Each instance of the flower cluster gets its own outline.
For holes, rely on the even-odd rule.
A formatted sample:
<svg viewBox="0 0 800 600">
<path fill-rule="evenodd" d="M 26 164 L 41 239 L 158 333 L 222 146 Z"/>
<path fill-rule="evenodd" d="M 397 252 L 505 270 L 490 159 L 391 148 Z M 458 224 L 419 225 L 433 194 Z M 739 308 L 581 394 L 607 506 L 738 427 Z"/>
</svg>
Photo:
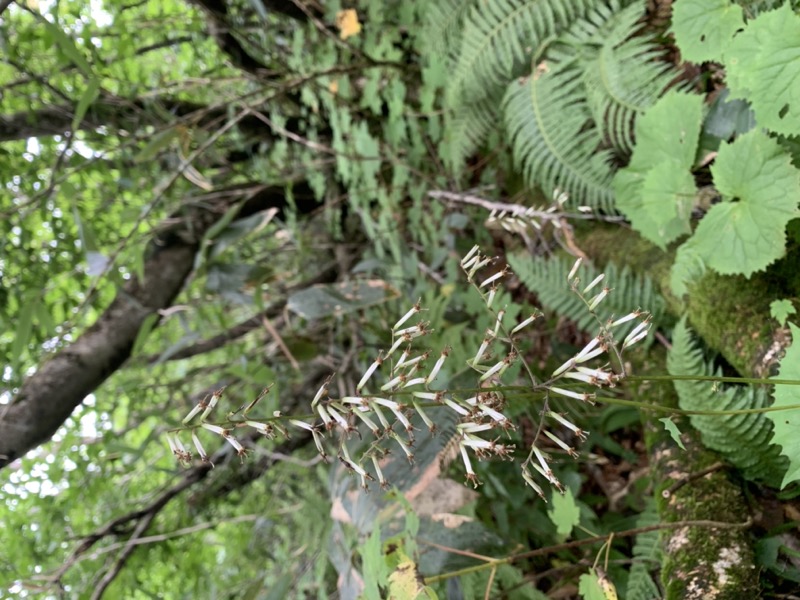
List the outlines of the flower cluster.
<svg viewBox="0 0 800 600">
<path fill-rule="evenodd" d="M 359 477 L 363 488 L 368 489 L 370 481 L 377 481 L 382 488 L 389 485 L 381 469 L 381 460 L 394 448 L 414 462 L 415 429 L 411 422 L 416 415 L 433 434 L 438 428 L 425 409 L 437 405 L 453 412 L 457 420 L 455 442 L 465 467 L 467 481 L 476 486 L 480 483 L 473 467 L 473 459 L 510 459 L 516 447 L 504 440 L 515 426 L 503 411 L 506 404 L 501 379 L 511 366 L 519 362 L 530 381 L 530 392 L 542 398 L 541 423 L 522 467 L 523 479 L 544 499 L 540 477 L 563 492 L 563 487 L 550 466 L 542 441 L 576 459 L 579 453 L 550 428 L 582 440 L 587 434 L 562 414 L 549 409 L 551 395 L 593 404 L 597 396 L 593 389 L 614 387 L 625 372 L 613 372 L 608 361 L 614 355 L 621 369 L 621 352 L 647 336 L 651 317 L 638 309 L 620 318 L 599 324 L 599 334 L 543 381 L 537 379 L 528 366 L 518 345 L 519 334 L 543 314 L 537 310 L 511 326 L 505 323 L 505 310 L 492 308 L 500 285 L 509 272 L 505 267 L 483 277 L 496 260 L 473 247 L 460 262 L 466 277 L 482 298 L 493 320 L 477 350 L 467 363 L 476 373 L 477 386 L 471 394 L 432 388 L 452 351 L 448 347 L 442 349 L 429 369 L 432 351 L 418 348 L 419 342 L 431 333 L 430 323 L 421 319 L 422 308 L 418 300 L 392 327 L 390 347 L 378 353 L 350 394 L 335 399 L 330 396 L 331 377 L 324 382 L 311 401 L 314 420 L 275 416 L 267 420 L 251 420 L 247 415 L 268 389 L 241 411 L 231 415 L 224 426 L 205 421 L 223 394 L 221 389 L 195 406 L 183 421 L 202 460 L 209 461 L 196 432 L 201 429 L 223 437 L 242 458 L 247 451 L 232 434 L 233 428 L 250 427 L 271 438 L 278 432 L 287 437 L 291 428 L 310 432 L 320 456 L 327 460 L 329 439 L 336 433 L 336 455 L 341 464 Z M 582 299 L 591 313 L 613 291 L 601 286 L 602 274 L 582 289 L 577 274 L 580 267 L 579 259 L 569 274 L 568 286 Z M 167 434 L 171 450 L 182 463 L 192 458 L 174 431 Z M 356 457 L 348 446 L 349 439 L 368 431 L 371 438 L 366 450 Z M 635 319 L 639 321 L 618 348 L 612 330 Z"/>
</svg>

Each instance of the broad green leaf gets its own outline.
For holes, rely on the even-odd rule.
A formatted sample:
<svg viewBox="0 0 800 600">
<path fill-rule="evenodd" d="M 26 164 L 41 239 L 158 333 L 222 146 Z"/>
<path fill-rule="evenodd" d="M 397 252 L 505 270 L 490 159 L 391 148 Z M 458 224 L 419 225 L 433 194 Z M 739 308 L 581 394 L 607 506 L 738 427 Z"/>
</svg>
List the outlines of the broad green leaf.
<svg viewBox="0 0 800 600">
<path fill-rule="evenodd" d="M 641 218 L 643 226 L 646 222 L 648 216 L 656 230 L 645 231 L 637 227 L 643 236 L 653 241 L 663 249 L 671 242 L 683 235 L 691 233 L 690 219 L 696 188 L 692 175 L 675 160 L 661 162 L 650 170 L 644 178 L 641 191 L 641 203 L 644 214 Z"/>
<path fill-rule="evenodd" d="M 288 298 L 287 306 L 290 310 L 303 317 L 310 320 L 340 315 L 365 308 L 372 305 L 379 304 L 399 296 L 399 292 L 387 283 L 381 280 L 360 280 L 348 282 L 316 285 L 293 294 Z"/>
<path fill-rule="evenodd" d="M 574 526 L 578 524 L 580 520 L 580 510 L 576 503 L 571 491 L 568 487 L 564 494 L 555 493 L 552 495 L 551 506 L 548 512 L 551 519 L 556 526 L 558 534 L 565 537 L 570 534 Z"/>
<path fill-rule="evenodd" d="M 162 149 L 169 147 L 173 140 L 179 137 L 181 131 L 181 127 L 170 127 L 155 134 L 136 156 L 133 160 L 137 163 L 141 163 L 146 162 L 157 156 Z"/>
<path fill-rule="evenodd" d="M 72 123 L 72 130 L 76 131 L 85 116 L 88 109 L 95 101 L 98 97 L 100 92 L 100 78 L 94 77 L 89 80 L 85 89 L 76 107 Z"/>
<path fill-rule="evenodd" d="M 690 232 L 689 221 L 696 186 L 690 172 L 694 163 L 703 115 L 702 97 L 678 92 L 669 92 L 638 119 L 636 126 L 636 144 L 629 166 L 617 172 L 613 182 L 617 207 L 631 220 L 633 227 L 646 238 L 662 248 L 682 235 Z"/>
<path fill-rule="evenodd" d="M 774 424 L 772 443 L 782 446 L 781 454 L 789 458 L 789 467 L 781 484 L 782 488 L 794 481 L 800 480 L 800 419 L 800 409 L 766 412 L 765 414 Z M 789 322 L 793 342 L 781 361 L 778 373 L 773 379 L 800 379 L 800 328 Z M 789 406 L 800 404 L 800 387 L 791 385 L 775 385 L 773 394 L 774 400 L 773 407 Z"/>
<path fill-rule="evenodd" d="M 58 25 L 46 20 L 43 17 L 40 21 L 56 42 L 60 49 L 67 57 L 87 78 L 94 79 L 94 73 L 83 53 L 76 45 L 73 39 L 66 34 Z"/>
<path fill-rule="evenodd" d="M 682 450 L 686 450 L 686 449 L 681 439 L 681 433 L 677 426 L 669 417 L 665 417 L 658 420 L 664 425 L 666 431 L 669 433 L 671 437 Z"/>
<path fill-rule="evenodd" d="M 754 272 L 765 268 L 784 254 L 786 237 L 785 230 L 787 223 L 800 214 L 797 208 L 800 197 L 800 172 L 791 163 L 789 155 L 774 141 L 761 132 L 755 130 L 742 136 L 731 144 L 722 143 L 715 164 L 711 169 L 716 187 L 723 195 L 723 202 L 712 207 L 699 224 L 692 239 L 694 249 L 707 266 L 723 274 L 744 274 L 747 278 Z"/>
<path fill-rule="evenodd" d="M 784 299 L 772 301 L 770 307 L 770 311 L 771 317 L 777 320 L 781 326 L 784 326 L 790 315 L 796 314 L 796 310 L 790 300 Z"/>
<path fill-rule="evenodd" d="M 672 29 L 683 59 L 697 63 L 720 60 L 722 52 L 730 45 L 735 33 L 743 27 L 744 21 L 742 8 L 729 0 L 680 0 L 673 3 Z"/>
<path fill-rule="evenodd" d="M 594 569 L 591 569 L 589 573 L 581 575 L 579 582 L 579 595 L 585 600 L 608 600 L 603 589 L 600 584 L 599 578 Z"/>
<path fill-rule="evenodd" d="M 381 538 L 380 524 L 376 523 L 374 528 L 371 534 L 363 544 L 359 550 L 362 559 L 364 583 L 364 595 L 367 600 L 380 600 L 380 586 L 386 586 L 387 580 L 390 572 L 383 553 Z"/>
<path fill-rule="evenodd" d="M 727 81 L 732 96 L 750 101 L 759 125 L 784 135 L 800 135 L 800 15 L 796 15 L 787 1 L 781 8 L 763 13 L 749 23 L 744 31 L 736 36 L 730 46 L 724 53 Z"/>
<path fill-rule="evenodd" d="M 665 160 L 675 160 L 688 170 L 694 163 L 703 115 L 703 96 L 675 91 L 671 91 L 660 99 L 637 120 L 636 129 L 636 145 L 630 166 L 651 168 Z"/>
</svg>

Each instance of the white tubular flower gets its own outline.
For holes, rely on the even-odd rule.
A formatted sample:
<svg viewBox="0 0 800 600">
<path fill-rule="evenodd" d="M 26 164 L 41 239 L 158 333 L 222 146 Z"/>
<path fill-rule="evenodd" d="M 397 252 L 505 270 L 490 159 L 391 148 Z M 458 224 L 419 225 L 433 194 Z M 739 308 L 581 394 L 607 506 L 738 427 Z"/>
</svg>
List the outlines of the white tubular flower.
<svg viewBox="0 0 800 600">
<path fill-rule="evenodd" d="M 236 438 L 232 436 L 228 433 L 227 435 L 223 435 L 224 439 L 230 443 L 236 450 L 239 456 L 243 456 L 246 452 L 245 448 L 242 445 Z"/>
<path fill-rule="evenodd" d="M 182 421 L 182 424 L 186 424 L 190 422 L 199 412 L 207 407 L 206 400 L 204 399 L 194 406 L 188 414 L 187 414 Z"/>
<path fill-rule="evenodd" d="M 417 378 L 413 378 L 405 382 L 403 386 L 403 389 L 413 386 L 427 383 L 427 377 L 419 377 Z"/>
<path fill-rule="evenodd" d="M 375 437 L 380 437 L 380 431 L 376 424 L 363 412 L 361 410 L 357 410 L 353 413 L 365 423 Z"/>
<path fill-rule="evenodd" d="M 603 280 L 605 276 L 604 274 L 600 274 L 588 285 L 583 289 L 582 293 L 585 294 L 587 293 Z"/>
<path fill-rule="evenodd" d="M 330 430 L 334 425 L 332 418 L 323 404 L 319 404 L 315 407 L 322 420 L 326 428 L 326 429 Z"/>
<path fill-rule="evenodd" d="M 391 410 L 397 419 L 403 426 L 407 432 L 412 433 L 413 429 L 408 419 L 401 410 Z"/>
<path fill-rule="evenodd" d="M 460 443 L 462 447 L 467 446 L 474 449 L 479 450 L 492 451 L 495 444 L 489 440 L 485 440 L 477 436 L 471 435 L 467 435 L 462 438 Z"/>
<path fill-rule="evenodd" d="M 567 277 L 567 281 L 571 281 L 576 274 L 581 264 L 583 259 L 582 258 L 578 258 L 571 269 Z"/>
<path fill-rule="evenodd" d="M 579 358 L 574 359 L 576 363 L 582 363 L 587 362 L 592 359 L 603 354 L 608 350 L 607 346 L 604 344 L 599 347 L 585 354 Z"/>
<path fill-rule="evenodd" d="M 360 391 L 364 386 L 378 367 L 382 364 L 383 360 L 380 353 L 375 360 L 370 366 L 360 380 L 356 387 L 356 391 Z"/>
<path fill-rule="evenodd" d="M 491 308 L 492 305 L 498 289 L 496 286 L 492 286 L 487 295 L 485 301 L 488 308 Z"/>
<path fill-rule="evenodd" d="M 327 454 L 324 449 L 321 435 L 316 430 L 312 429 L 311 431 L 314 442 L 319 454 L 320 454 L 324 461 L 327 462 Z"/>
<path fill-rule="evenodd" d="M 586 402 L 591 402 L 595 399 L 595 395 L 586 393 L 580 393 L 562 388 L 558 387 L 550 387 L 549 390 L 554 393 Z"/>
<path fill-rule="evenodd" d="M 493 275 L 489 277 L 480 284 L 478 288 L 482 288 L 489 285 L 505 276 L 507 272 L 507 268 L 504 268 Z"/>
<path fill-rule="evenodd" d="M 553 372 L 552 377 L 557 377 L 567 370 L 575 366 L 575 358 L 573 357 L 564 363 L 557 369 Z"/>
<path fill-rule="evenodd" d="M 498 424 L 506 428 L 510 423 L 507 417 L 498 411 L 491 408 L 486 405 L 481 403 L 478 406 L 481 410 L 482 415 L 488 416 Z"/>
<path fill-rule="evenodd" d="M 612 288 L 604 287 L 601 292 L 594 297 L 589 303 L 589 310 L 594 310 L 605 298 L 610 292 Z"/>
<path fill-rule="evenodd" d="M 371 404 L 373 411 L 377 416 L 379 420 L 385 431 L 391 431 L 391 426 L 388 420 L 378 404 Z"/>
<path fill-rule="evenodd" d="M 225 436 L 229 434 L 229 431 L 220 426 L 208 423 L 201 423 L 201 427 L 219 435 Z"/>
<path fill-rule="evenodd" d="M 512 335 L 518 332 L 525 327 L 534 321 L 538 316 L 536 313 L 534 313 L 514 327 L 511 331 Z"/>
<path fill-rule="evenodd" d="M 184 446 L 179 438 L 176 433 L 167 433 L 166 436 L 170 449 L 174 455 L 180 459 L 187 453 Z"/>
<path fill-rule="evenodd" d="M 495 425 L 491 423 L 482 423 L 466 422 L 464 423 L 459 423 L 456 427 L 458 431 L 465 433 L 475 433 L 489 430 L 493 429 Z"/>
<path fill-rule="evenodd" d="M 212 394 L 212 395 L 208 403 L 200 417 L 200 421 L 204 421 L 217 404 L 225 388 L 223 387 Z"/>
<path fill-rule="evenodd" d="M 471 463 L 466 447 L 461 443 L 459 446 L 463 461 L 464 461 L 466 472 L 466 479 L 474 485 L 472 486 L 476 488 L 480 483 L 472 467 Z"/>
<path fill-rule="evenodd" d="M 200 457 L 203 462 L 208 462 L 213 465 L 210 461 L 208 455 L 203 446 L 197 434 L 195 428 L 192 431 L 192 440 L 197 450 Z"/>
<path fill-rule="evenodd" d="M 427 359 L 430 355 L 430 351 L 425 351 L 425 352 L 413 358 L 407 360 L 403 362 L 398 362 L 395 368 L 395 370 L 399 369 L 401 366 L 405 369 L 409 369 L 409 368 L 414 366 Z"/>
<path fill-rule="evenodd" d="M 421 297 L 408 312 L 396 322 L 392 329 L 394 331 L 398 329 L 401 326 L 410 318 L 415 314 L 421 311 L 421 307 L 420 305 Z"/>
<path fill-rule="evenodd" d="M 536 446 L 532 446 L 532 450 L 536 456 L 539 464 L 531 463 L 531 465 L 553 484 L 557 484 L 558 480 L 553 473 L 548 464 L 543 453 Z"/>
<path fill-rule="evenodd" d="M 581 440 L 585 440 L 587 436 L 586 432 L 582 430 L 559 414 L 553 411 L 549 411 L 545 414 L 552 418 L 565 427 L 570 430 Z"/>
<path fill-rule="evenodd" d="M 599 381 L 587 374 L 574 371 L 569 371 L 571 372 L 564 373 L 563 377 L 577 380 L 588 384 L 595 385 L 599 385 Z"/>
<path fill-rule="evenodd" d="M 491 330 L 487 330 L 486 336 L 484 338 L 481 345 L 478 350 L 477 355 L 473 358 L 472 363 L 473 366 L 477 366 L 479 364 L 482 357 L 494 337 Z"/>
<path fill-rule="evenodd" d="M 383 385 L 380 389 L 382 391 L 392 391 L 402 383 L 406 381 L 407 377 L 405 374 L 401 373 Z"/>
<path fill-rule="evenodd" d="M 454 401 L 449 398 L 444 397 L 443 402 L 452 409 L 459 414 L 463 416 L 469 416 L 471 412 Z"/>
<path fill-rule="evenodd" d="M 536 483 L 531 474 L 526 468 L 522 468 L 522 475 L 524 480 L 537 494 L 542 500 L 547 501 L 543 491 L 541 487 Z"/>
<path fill-rule="evenodd" d="M 478 250 L 479 252 L 479 245 L 474 245 L 466 255 L 462 258 L 461 263 L 462 268 L 468 268 L 469 265 L 472 264 L 471 259 L 475 258 L 476 252 L 479 256 Z"/>
<path fill-rule="evenodd" d="M 442 351 L 438 359 L 433 368 L 425 380 L 425 384 L 430 384 L 437 376 L 450 352 L 450 347 L 446 346 Z"/>
<path fill-rule="evenodd" d="M 411 393 L 414 397 L 419 398 L 423 400 L 428 400 L 436 402 L 441 402 L 442 398 L 441 392 L 431 392 L 419 391 L 415 391 Z"/>
<path fill-rule="evenodd" d="M 271 436 L 273 433 L 271 424 L 250 420 L 245 420 L 245 424 L 255 429 L 265 436 Z"/>
<path fill-rule="evenodd" d="M 379 397 L 372 397 L 368 400 L 372 403 L 378 404 L 387 408 L 394 411 L 400 409 L 401 407 L 398 402 L 392 400 Z"/>
<path fill-rule="evenodd" d="M 573 359 L 576 362 L 584 362 L 584 357 L 594 350 L 602 340 L 602 336 L 598 335 L 591 340 Z"/>
<path fill-rule="evenodd" d="M 294 426 L 311 432 L 315 432 L 314 426 L 306 422 L 294 419 L 289 419 L 289 423 Z"/>
<path fill-rule="evenodd" d="M 387 488 L 389 484 L 384 475 L 380 467 L 379 461 L 377 457 L 373 454 L 371 458 L 378 480 L 380 487 L 383 489 Z"/>
<path fill-rule="evenodd" d="M 499 329 L 502 324 L 502 320 L 505 314 L 505 309 L 498 311 L 494 327 L 493 334 L 492 332 L 493 338 L 497 336 Z"/>
<path fill-rule="evenodd" d="M 344 396 L 339 400 L 344 404 L 351 404 L 356 405 L 362 407 L 369 405 L 363 397 L 355 396 Z"/>
<path fill-rule="evenodd" d="M 614 382 L 615 376 L 613 373 L 599 369 L 594 369 L 586 367 L 579 366 L 575 368 L 579 372 L 593 377 L 606 384 Z"/>
<path fill-rule="evenodd" d="M 482 382 L 488 379 L 500 371 L 507 363 L 505 359 L 504 359 L 494 365 L 488 370 L 485 373 L 484 372 L 478 380 Z"/>
<path fill-rule="evenodd" d="M 413 463 L 414 459 L 414 455 L 408 446 L 408 444 L 403 440 L 394 432 L 392 432 L 388 435 L 394 439 L 401 448 L 406 455 L 408 460 Z"/>
<path fill-rule="evenodd" d="M 430 432 L 433 433 L 438 429 L 436 425 L 428 416 L 419 404 L 415 401 L 413 401 L 413 405 L 417 414 L 419 415 L 427 427 Z"/>
<path fill-rule="evenodd" d="M 323 383 L 315 395 L 313 399 L 311 405 L 313 409 L 321 399 L 328 393 L 328 388 L 332 377 L 328 377 Z"/>
<path fill-rule="evenodd" d="M 392 375 L 394 375 L 396 371 L 404 365 L 409 356 L 411 352 L 411 346 L 408 346 L 403 352 L 397 362 L 393 368 Z"/>
<path fill-rule="evenodd" d="M 328 412 L 331 416 L 342 429 L 349 431 L 351 428 L 347 420 L 334 408 L 329 406 L 327 409 Z"/>
<path fill-rule="evenodd" d="M 621 318 L 614 321 L 609 324 L 608 327 L 611 328 L 618 326 L 639 317 L 643 313 L 638 309 Z"/>
<path fill-rule="evenodd" d="M 412 337 L 408 334 L 404 334 L 396 339 L 396 340 L 385 356 L 384 359 L 388 358 L 399 348 L 401 344 L 406 343 L 411 341 Z"/>
<path fill-rule="evenodd" d="M 631 344 L 633 339 L 643 332 L 647 333 L 646 332 L 649 327 L 651 318 L 647 317 L 632 330 L 626 337 L 623 343 L 623 348 Z"/>
<path fill-rule="evenodd" d="M 549 431 L 545 429 L 544 433 L 548 437 L 567 453 L 567 454 L 573 458 L 578 458 L 579 454 L 575 450 Z"/>
</svg>

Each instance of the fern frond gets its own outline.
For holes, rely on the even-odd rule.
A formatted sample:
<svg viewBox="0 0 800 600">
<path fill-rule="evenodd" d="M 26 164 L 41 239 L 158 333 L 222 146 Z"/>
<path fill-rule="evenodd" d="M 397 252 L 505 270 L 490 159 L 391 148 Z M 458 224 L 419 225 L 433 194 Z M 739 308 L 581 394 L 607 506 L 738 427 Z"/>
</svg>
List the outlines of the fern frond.
<svg viewBox="0 0 800 600">
<path fill-rule="evenodd" d="M 593 126 L 591 113 L 582 83 L 581 71 L 575 62 L 561 65 L 541 75 L 534 75 L 524 82 L 514 82 L 509 87 L 503 102 L 506 127 L 510 136 L 515 161 L 521 168 L 529 187 L 542 187 L 547 195 L 559 188 L 569 194 L 571 203 L 585 204 L 598 209 L 611 210 L 613 205 L 611 151 L 599 149 L 602 139 L 599 130 Z"/>
<path fill-rule="evenodd" d="M 448 154 L 446 158 L 452 167 L 460 165 L 478 147 L 485 141 L 490 132 L 497 129 L 502 119 L 500 108 L 502 100 L 502 90 L 498 90 L 496 93 L 469 103 L 462 104 L 455 108 L 451 117 L 447 122 L 445 135 L 448 142 L 446 146 Z"/>
<path fill-rule="evenodd" d="M 786 458 L 780 455 L 780 447 L 770 443 L 772 436 L 772 423 L 762 412 L 733 415 L 690 415 L 691 424 L 700 432 L 703 443 L 709 448 L 716 451 L 740 471 L 746 479 L 763 482 L 778 488 L 788 465 Z M 673 382 L 678 395 L 680 408 L 686 410 L 734 410 L 764 408 L 770 404 L 768 394 L 764 388 L 744 387 L 728 387 L 718 391 L 708 381 L 692 381 L 681 380 Z M 699 376 L 720 375 L 721 371 L 705 360 L 702 351 L 695 343 L 684 318 L 678 324 L 673 333 L 673 345 L 668 355 L 668 372 L 672 375 L 694 375 Z"/>
<path fill-rule="evenodd" d="M 567 277 L 575 261 L 566 258 L 534 259 L 524 254 L 512 254 L 507 257 L 509 265 L 529 291 L 536 293 L 543 306 L 575 322 L 580 329 L 595 332 L 596 320 L 587 310 L 586 305 L 568 288 Z M 604 271 L 606 275 L 604 282 L 613 287 L 612 293 L 595 310 L 597 317 L 605 321 L 613 316 L 620 317 L 639 307 L 650 312 L 653 318 L 654 328 L 664 324 L 666 302 L 658 292 L 649 277 L 633 273 L 626 267 L 620 271 L 613 263 L 609 263 Z M 601 271 L 590 265 L 583 265 L 580 276 L 587 282 L 592 281 Z M 615 337 L 622 339 L 637 323 L 633 321 L 615 330 Z"/>
<path fill-rule="evenodd" d="M 637 2 L 618 13 L 593 36 L 587 39 L 571 31 L 571 42 L 588 46 L 599 44 L 598 50 L 582 61 L 584 82 L 589 106 L 594 121 L 602 127 L 606 140 L 622 153 L 630 154 L 633 146 L 633 127 L 636 116 L 651 106 L 664 92 L 678 74 L 677 70 L 663 59 L 663 50 L 658 47 L 652 36 L 634 36 L 640 25 L 643 14 L 643 3 Z"/>
<path fill-rule="evenodd" d="M 473 98 L 482 96 L 487 88 L 505 84 L 514 74 L 515 66 L 529 64 L 532 52 L 547 38 L 558 34 L 598 4 L 598 0 L 490 0 L 473 6 L 465 18 L 458 63 L 455 69 L 453 84 L 450 89 L 450 97 L 456 99 L 456 105 Z"/>
<path fill-rule="evenodd" d="M 464 19 L 477 0 L 438 0 L 428 4 L 425 15 L 425 21 L 423 33 L 423 41 L 428 52 L 434 52 L 445 57 L 454 64 L 457 59 L 458 49 L 460 45 Z"/>
<path fill-rule="evenodd" d="M 651 575 L 654 567 L 661 563 L 662 551 L 660 543 L 660 531 L 654 530 L 637 535 L 632 551 L 632 557 L 634 561 L 630 569 L 626 593 L 627 600 L 657 600 L 663 596 Z M 644 527 L 655 525 L 659 522 L 654 500 L 649 498 L 645 509 L 636 520 L 636 527 Z"/>
</svg>

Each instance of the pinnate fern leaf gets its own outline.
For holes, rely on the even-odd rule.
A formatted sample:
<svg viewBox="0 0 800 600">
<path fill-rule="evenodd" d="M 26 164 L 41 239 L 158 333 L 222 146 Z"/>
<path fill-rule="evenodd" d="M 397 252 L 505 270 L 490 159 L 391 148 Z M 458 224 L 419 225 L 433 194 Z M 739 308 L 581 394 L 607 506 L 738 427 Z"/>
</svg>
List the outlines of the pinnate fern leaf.
<svg viewBox="0 0 800 600">
<path fill-rule="evenodd" d="M 526 287 L 537 295 L 543 306 L 573 321 L 583 330 L 592 331 L 596 329 L 597 321 L 577 295 L 568 288 L 567 277 L 574 263 L 571 259 L 556 257 L 548 259 L 534 259 L 524 254 L 510 254 L 508 258 L 509 265 Z M 604 283 L 613 288 L 612 292 L 595 310 L 597 316 L 602 322 L 614 316 L 620 317 L 639 307 L 652 313 L 654 325 L 664 324 L 665 302 L 662 296 L 658 293 L 649 277 L 633 273 L 626 267 L 620 270 L 612 263 L 606 266 Z M 600 270 L 590 265 L 583 265 L 580 272 L 580 278 L 588 283 L 600 274 Z M 637 324 L 635 320 L 628 324 L 623 324 L 615 335 L 621 338 Z"/>
<path fill-rule="evenodd" d="M 636 117 L 656 101 L 674 76 L 672 68 L 656 60 L 660 52 L 649 37 L 636 37 L 644 10 L 643 2 L 636 2 L 623 9 L 613 2 L 595 8 L 557 39 L 536 53 L 547 53 L 530 79 L 510 84 L 503 105 L 507 130 L 511 136 L 514 156 L 521 167 L 529 185 L 543 187 L 547 193 L 558 187 L 568 192 L 575 202 L 605 210 L 612 210 L 613 196 L 610 185 L 613 172 L 614 153 L 623 154 L 629 153 L 633 143 L 633 127 Z"/>
<path fill-rule="evenodd" d="M 660 564 L 663 553 L 660 544 L 660 531 L 654 530 L 637 535 L 632 552 L 633 563 L 629 572 L 626 594 L 627 600 L 655 600 L 663 597 L 651 575 L 651 571 Z M 649 498 L 647 505 L 636 521 L 636 527 L 646 527 L 658 524 L 658 516 L 653 498 Z"/>
<path fill-rule="evenodd" d="M 773 425 L 764 412 L 726 415 L 690 415 L 690 422 L 699 432 L 705 446 L 717 452 L 741 472 L 746 479 L 763 482 L 776 487 L 780 484 L 788 465 L 786 458 L 780 455 L 779 447 L 771 443 Z M 674 380 L 673 384 L 677 392 L 680 409 L 698 411 L 727 411 L 764 408 L 769 405 L 768 393 L 762 388 L 732 386 L 721 389 L 707 381 Z M 670 375 L 719 376 L 721 371 L 704 359 L 702 350 L 696 345 L 684 318 L 678 324 L 673 333 L 672 347 L 668 355 L 667 367 Z"/>
<path fill-rule="evenodd" d="M 487 87 L 505 84 L 514 74 L 515 66 L 530 64 L 532 52 L 547 38 L 559 33 L 598 4 L 597 0 L 490 0 L 486 2 L 476 3 L 465 18 L 459 58 L 454 73 L 454 80 L 449 93 L 460 102 L 462 97 L 469 99 L 483 96 Z"/>
</svg>

